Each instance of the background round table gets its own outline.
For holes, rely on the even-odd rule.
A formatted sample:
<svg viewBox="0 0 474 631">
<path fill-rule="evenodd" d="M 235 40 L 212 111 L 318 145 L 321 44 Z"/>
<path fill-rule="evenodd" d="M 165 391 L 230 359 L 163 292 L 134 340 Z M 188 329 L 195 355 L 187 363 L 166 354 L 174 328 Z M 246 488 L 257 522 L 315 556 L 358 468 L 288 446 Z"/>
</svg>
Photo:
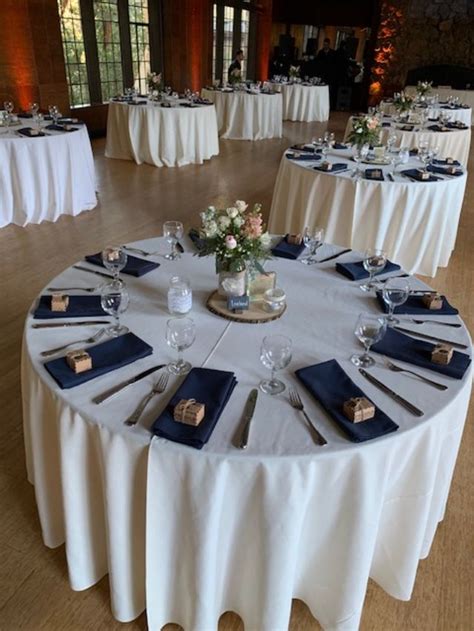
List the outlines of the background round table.
<svg viewBox="0 0 474 631">
<path fill-rule="evenodd" d="M 268 225 L 272 233 L 300 232 L 307 227 L 324 227 L 327 241 L 362 251 L 372 247 L 383 248 L 392 259 L 409 272 L 435 276 L 438 267 L 446 267 L 454 248 L 467 178 L 466 172 L 462 176 L 444 178 L 437 182 L 413 182 L 398 173 L 409 168 L 420 168 L 421 162 L 412 158 L 407 164 L 399 166 L 393 182 L 386 179 L 382 182 L 363 179 L 358 181 L 351 177 L 355 164 L 351 159 L 351 150 L 339 150 L 329 154 L 330 162 L 346 163 L 350 169 L 341 173 L 326 173 L 312 169 L 318 162 L 299 162 L 291 160 L 284 154 L 282 158 L 275 185 Z M 386 173 L 388 168 L 362 163 L 361 168 L 380 168 Z"/>
<path fill-rule="evenodd" d="M 189 164 L 201 164 L 219 153 L 216 113 L 213 105 L 198 105 L 191 107 L 181 105 L 184 101 L 178 101 L 176 107 L 162 107 L 160 103 L 149 102 L 139 105 L 111 101 L 109 104 L 105 156 L 110 158 L 134 160 L 138 164 L 146 163 L 156 166 L 183 166 Z"/>
<path fill-rule="evenodd" d="M 72 589 L 85 590 L 108 573 L 113 613 L 120 621 L 132 620 L 146 608 L 150 631 L 157 631 L 170 621 L 189 629 L 215 629 L 222 611 L 237 611 L 246 627 L 270 631 L 287 628 L 292 598 L 303 599 L 324 628 L 357 629 L 369 576 L 395 598 L 410 599 L 419 559 L 428 555 L 438 523 L 443 517 L 471 390 L 471 369 L 460 381 L 436 375 L 449 389 L 441 393 L 409 377 L 388 372 L 380 358 L 374 374 L 426 412 L 419 420 L 362 379 L 348 357 L 360 349 L 353 332 L 358 312 L 378 310 L 375 299 L 335 271 L 334 261 L 312 267 L 278 258 L 266 267 L 277 272 L 278 284 L 287 292 L 288 308 L 282 319 L 263 325 L 238 324 L 212 315 L 205 307 L 206 297 L 217 286 L 213 259 L 196 259 L 188 252 L 177 262 L 162 261 L 160 268 L 141 278 L 126 278 L 132 301 L 122 321 L 154 348 L 154 355 L 70 390 L 60 390 L 44 368 L 38 352 L 78 337 L 69 329 L 33 330 L 30 315 L 25 326 L 22 366 L 25 444 L 29 479 L 34 485 L 44 541 L 50 548 L 65 544 Z M 148 429 L 177 388 L 172 377 L 166 393 L 148 406 L 137 427 L 129 428 L 122 423 L 157 378 L 146 378 L 98 407 L 91 398 L 150 366 L 168 362 L 174 355 L 165 345 L 166 291 L 170 274 L 188 275 L 194 290 L 193 316 L 197 327 L 196 342 L 185 354 L 193 365 L 234 371 L 239 382 L 211 437 L 201 451 L 151 436 Z M 293 362 L 281 375 L 288 385 L 297 385 L 293 370 L 333 358 L 400 427 L 396 432 L 365 443 L 351 443 L 300 385 L 299 389 L 308 413 L 328 440 L 326 448 L 315 446 L 299 413 L 290 406 L 286 397 L 259 395 L 247 451 L 234 447 L 248 393 L 267 372 L 258 359 L 262 336 L 276 333 L 289 335 L 293 341 Z M 71 268 L 53 280 L 55 285 L 90 284 L 92 276 Z M 162 238 L 138 243 L 145 250 L 167 250 Z M 455 340 L 471 344 L 466 329 L 449 331 Z M 425 324 L 422 330 L 439 334 L 439 326 Z M 321 257 L 339 249 L 324 245 Z M 419 281 L 411 278 L 412 287 L 424 287 Z M 357 254 L 349 253 L 344 260 L 357 260 Z"/>
<path fill-rule="evenodd" d="M 267 94 L 251 94 L 245 91 L 231 91 L 202 89 L 202 97 L 211 100 L 215 105 L 216 109 L 219 134 L 222 138 L 242 140 L 258 140 L 272 138 L 280 138 L 282 134 L 282 95 L 277 93 Z"/>
<path fill-rule="evenodd" d="M 90 140 L 85 125 L 77 125 L 77 131 L 63 132 L 46 130 L 47 136 L 30 138 L 18 134 L 18 130 L 30 126 L 32 120 L 24 119 L 18 124 L 5 129 L 0 127 L 0 204 L 0 228 L 11 223 L 21 226 L 44 221 L 57 221 L 61 215 L 77 215 L 83 211 L 93 209 L 97 204 L 95 170 Z"/>
<path fill-rule="evenodd" d="M 322 86 L 299 84 L 272 84 L 280 88 L 283 100 L 283 120 L 310 122 L 323 122 L 328 120 L 330 111 L 329 98 L 329 87 L 326 85 Z"/>
<path fill-rule="evenodd" d="M 450 96 L 459 98 L 460 102 L 470 106 L 471 112 L 474 111 L 474 90 L 459 90 L 448 87 L 432 87 L 431 94 L 438 94 L 440 101 L 447 101 Z M 405 90 L 411 97 L 416 95 L 416 86 L 406 86 Z M 471 123 L 471 125 L 474 125 L 474 116 Z"/>
<path fill-rule="evenodd" d="M 472 123 L 472 108 L 470 107 L 450 106 L 446 104 L 439 104 L 435 105 L 430 105 L 426 107 L 415 107 L 415 112 L 419 114 L 426 111 L 428 118 L 433 119 L 439 118 L 440 114 L 446 115 L 448 121 L 459 121 L 471 127 Z M 391 101 L 382 101 L 380 105 L 383 113 L 392 116 L 397 114 L 396 108 Z"/>
</svg>

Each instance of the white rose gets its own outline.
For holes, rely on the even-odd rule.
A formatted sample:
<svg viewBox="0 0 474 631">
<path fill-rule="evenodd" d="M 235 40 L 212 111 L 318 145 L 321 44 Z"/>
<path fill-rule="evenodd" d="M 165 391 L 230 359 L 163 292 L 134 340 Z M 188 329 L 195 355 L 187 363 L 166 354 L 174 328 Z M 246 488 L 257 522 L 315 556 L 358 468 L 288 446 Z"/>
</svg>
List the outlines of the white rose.
<svg viewBox="0 0 474 631">
<path fill-rule="evenodd" d="M 235 207 L 231 207 L 226 210 L 228 216 L 233 219 L 233 218 L 237 217 L 237 216 L 239 213 L 238 209 Z"/>
<path fill-rule="evenodd" d="M 213 237 L 217 232 L 217 223 L 214 221 L 210 221 L 205 224 L 204 228 L 206 236 L 207 237 Z"/>
<path fill-rule="evenodd" d="M 271 242 L 271 237 L 269 233 L 267 232 L 266 232 L 261 235 L 260 240 L 261 243 L 264 248 L 268 248 L 270 246 Z"/>
<path fill-rule="evenodd" d="M 247 208 L 248 206 L 249 205 L 244 202 L 246 201 L 238 200 L 235 202 L 235 206 L 239 213 L 244 213 Z"/>
<path fill-rule="evenodd" d="M 244 223 L 244 219 L 240 217 L 235 217 L 237 218 L 233 219 L 233 224 L 236 228 L 240 228 Z"/>
<path fill-rule="evenodd" d="M 231 222 L 230 218 L 225 216 L 221 216 L 218 220 L 218 224 L 220 229 L 225 229 L 229 227 Z"/>
</svg>

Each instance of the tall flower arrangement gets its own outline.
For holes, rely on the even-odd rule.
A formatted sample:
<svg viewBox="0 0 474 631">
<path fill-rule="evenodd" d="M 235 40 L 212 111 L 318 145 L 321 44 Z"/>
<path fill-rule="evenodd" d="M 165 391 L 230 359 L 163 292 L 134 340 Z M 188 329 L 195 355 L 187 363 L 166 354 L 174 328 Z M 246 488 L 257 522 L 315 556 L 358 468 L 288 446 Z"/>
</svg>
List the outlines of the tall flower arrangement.
<svg viewBox="0 0 474 631">
<path fill-rule="evenodd" d="M 399 113 L 407 112 L 409 110 L 413 107 L 414 99 L 406 94 L 403 90 L 402 92 L 394 94 L 394 98 L 393 103 L 395 107 Z"/>
<path fill-rule="evenodd" d="M 289 76 L 292 80 L 293 79 L 299 78 L 300 74 L 300 66 L 295 66 L 291 65 L 289 69 Z"/>
<path fill-rule="evenodd" d="M 241 69 L 235 68 L 231 71 L 228 81 L 230 85 L 241 83 L 242 79 Z"/>
<path fill-rule="evenodd" d="M 162 83 L 162 73 L 161 73 L 152 72 L 147 75 L 147 79 L 148 87 L 150 91 L 158 91 L 161 89 Z"/>
<path fill-rule="evenodd" d="M 427 95 L 431 90 L 432 86 L 432 82 L 424 81 L 419 81 L 416 87 L 417 94 L 421 97 L 423 97 Z"/>
<path fill-rule="evenodd" d="M 368 115 L 358 118 L 354 118 L 352 122 L 352 129 L 349 135 L 349 141 L 359 147 L 365 144 L 372 144 L 370 145 L 378 144 L 381 130 L 380 122 L 377 117 Z"/>
</svg>

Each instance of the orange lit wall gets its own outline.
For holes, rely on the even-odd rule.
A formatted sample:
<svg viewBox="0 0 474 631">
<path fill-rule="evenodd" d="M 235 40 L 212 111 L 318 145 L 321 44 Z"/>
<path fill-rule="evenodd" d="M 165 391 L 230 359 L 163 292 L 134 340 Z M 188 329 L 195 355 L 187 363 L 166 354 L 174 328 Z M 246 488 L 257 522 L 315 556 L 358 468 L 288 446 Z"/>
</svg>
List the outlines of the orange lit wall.
<svg viewBox="0 0 474 631">
<path fill-rule="evenodd" d="M 377 39 L 374 54 L 374 61 L 371 72 L 371 82 L 369 88 L 369 101 L 373 104 L 379 102 L 384 95 L 393 92 L 393 86 L 388 85 L 388 80 L 390 67 L 396 62 L 397 48 L 397 43 L 404 21 L 404 13 L 401 8 L 396 6 L 389 0 L 383 0 L 381 8 L 380 24 L 377 34 Z"/>
<path fill-rule="evenodd" d="M 267 80 L 268 78 L 271 49 L 272 21 L 272 0 L 261 0 L 256 2 L 257 16 L 257 33 L 256 62 L 257 80 Z"/>
</svg>

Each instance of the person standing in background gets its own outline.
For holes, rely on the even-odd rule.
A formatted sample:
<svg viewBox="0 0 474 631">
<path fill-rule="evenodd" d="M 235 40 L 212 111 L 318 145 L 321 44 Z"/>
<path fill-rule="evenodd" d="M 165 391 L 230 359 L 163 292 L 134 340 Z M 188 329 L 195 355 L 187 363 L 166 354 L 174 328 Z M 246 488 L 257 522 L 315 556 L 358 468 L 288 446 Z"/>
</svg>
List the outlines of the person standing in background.
<svg viewBox="0 0 474 631">
<path fill-rule="evenodd" d="M 228 80 L 230 84 L 234 79 L 235 81 L 235 77 L 241 76 L 242 67 L 242 63 L 244 56 L 243 50 L 238 50 L 235 55 L 233 60 L 228 69 Z"/>
</svg>

